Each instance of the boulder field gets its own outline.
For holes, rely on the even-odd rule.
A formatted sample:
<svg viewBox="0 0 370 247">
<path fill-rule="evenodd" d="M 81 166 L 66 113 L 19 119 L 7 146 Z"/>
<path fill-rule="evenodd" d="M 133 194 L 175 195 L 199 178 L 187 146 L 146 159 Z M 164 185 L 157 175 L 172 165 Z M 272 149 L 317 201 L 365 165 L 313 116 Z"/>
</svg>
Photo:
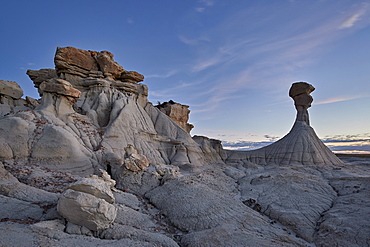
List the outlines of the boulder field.
<svg viewBox="0 0 370 247">
<path fill-rule="evenodd" d="M 23 91 L 16 82 L 0 80 L 0 246 L 251 246 L 370 246 L 370 165 L 367 160 L 344 163 L 322 143 L 310 125 L 308 110 L 313 100 L 310 94 L 316 88 L 305 82 L 294 82 L 289 91 L 297 111 L 297 117 L 290 132 L 279 141 L 257 150 L 247 151 L 224 150 L 220 141 L 201 136 L 190 136 L 193 125 L 188 123 L 189 107 L 172 101 L 154 105 L 148 101 L 148 87 L 141 83 L 145 77 L 136 71 L 127 71 L 113 59 L 114 55 L 107 51 L 88 51 L 70 47 L 57 47 L 54 69 L 27 70 L 27 73 L 40 94 L 40 99 L 23 98 Z"/>
</svg>

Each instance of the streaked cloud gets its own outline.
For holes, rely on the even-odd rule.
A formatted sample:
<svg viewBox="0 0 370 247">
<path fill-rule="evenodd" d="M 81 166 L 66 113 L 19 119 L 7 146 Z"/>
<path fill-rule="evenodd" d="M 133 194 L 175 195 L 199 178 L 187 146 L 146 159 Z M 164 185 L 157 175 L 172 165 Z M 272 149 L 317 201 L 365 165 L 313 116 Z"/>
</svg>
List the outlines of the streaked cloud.
<svg viewBox="0 0 370 247">
<path fill-rule="evenodd" d="M 145 78 L 168 78 L 178 73 L 178 70 L 176 69 L 172 70 L 171 70 L 166 73 L 162 74 L 153 74 L 145 76 Z"/>
<path fill-rule="evenodd" d="M 201 13 L 203 12 L 208 8 L 214 5 L 214 1 L 212 0 L 199 0 L 198 2 L 201 6 L 195 8 L 195 11 Z"/>
<path fill-rule="evenodd" d="M 366 13 L 366 9 L 362 9 L 358 12 L 352 15 L 348 18 L 340 25 L 339 29 L 344 29 L 353 27 L 359 20 L 360 22 L 361 17 Z"/>
<path fill-rule="evenodd" d="M 318 105 L 325 104 L 335 103 L 345 101 L 357 99 L 361 98 L 370 97 L 368 96 L 361 95 L 358 95 L 354 96 L 338 97 L 331 98 L 321 101 L 317 102 L 313 102 L 314 105 Z"/>
<path fill-rule="evenodd" d="M 214 56 L 200 61 L 195 63 L 195 65 L 193 65 L 191 71 L 194 72 L 199 72 L 204 70 L 208 68 L 216 65 L 223 61 L 221 57 L 217 55 Z"/>
<path fill-rule="evenodd" d="M 210 41 L 206 36 L 203 36 L 195 38 L 191 38 L 187 37 L 184 35 L 178 35 L 179 40 L 183 43 L 187 45 L 194 46 L 204 43 L 206 43 Z"/>
<path fill-rule="evenodd" d="M 356 14 L 355 14 L 350 17 L 345 21 L 344 21 L 340 27 L 340 29 L 350 28 L 350 27 L 354 26 L 355 23 L 359 20 L 363 13 L 358 13 Z"/>
<path fill-rule="evenodd" d="M 202 13 L 200 12 L 204 12 L 205 8 L 203 7 L 202 7 L 195 8 L 196 11 Z"/>
<path fill-rule="evenodd" d="M 318 13 L 318 18 L 312 19 L 303 19 L 287 23 L 288 28 L 282 28 L 280 33 L 268 35 L 263 33 L 270 29 L 268 24 L 274 19 L 267 16 L 263 17 L 258 16 L 258 21 L 261 25 L 261 36 L 257 35 L 255 29 L 249 30 L 249 22 L 254 22 L 254 18 L 249 9 L 241 9 L 238 14 L 231 16 L 223 22 L 202 34 L 202 38 L 190 39 L 185 35 L 179 36 L 180 41 L 192 46 L 197 55 L 189 69 L 193 73 L 202 72 L 203 76 L 206 72 L 208 77 L 212 82 L 211 86 L 197 95 L 209 102 L 215 104 L 211 107 L 205 107 L 201 109 L 196 109 L 196 112 L 203 112 L 207 110 L 214 110 L 222 101 L 231 99 L 243 90 L 253 87 L 264 88 L 271 91 L 280 90 L 291 82 L 292 76 L 295 72 L 314 63 L 320 53 L 328 49 L 328 45 L 332 44 L 347 34 L 339 31 L 337 27 L 341 25 L 355 25 L 367 11 L 358 9 L 345 23 L 342 14 L 328 16 L 325 11 Z M 339 97 L 315 103 L 316 104 L 325 104 L 353 99 L 364 96 Z M 243 64 L 245 68 L 239 68 L 231 75 L 229 71 Z M 243 27 L 245 26 L 242 32 L 236 32 L 235 26 Z M 207 37 L 207 42 L 204 42 L 204 37 Z"/>
<path fill-rule="evenodd" d="M 350 16 L 346 19 L 340 24 L 339 29 L 346 29 L 354 27 L 356 24 L 360 22 L 363 16 L 369 11 L 370 5 L 369 3 L 363 2 L 363 3 L 359 5 L 357 11 Z"/>
</svg>

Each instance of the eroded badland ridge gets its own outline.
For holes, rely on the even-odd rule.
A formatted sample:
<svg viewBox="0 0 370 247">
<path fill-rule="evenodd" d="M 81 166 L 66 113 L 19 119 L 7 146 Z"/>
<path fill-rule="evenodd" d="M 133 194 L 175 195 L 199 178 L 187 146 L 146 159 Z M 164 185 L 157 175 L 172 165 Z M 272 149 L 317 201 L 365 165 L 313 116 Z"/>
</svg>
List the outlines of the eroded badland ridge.
<svg viewBox="0 0 370 247">
<path fill-rule="evenodd" d="M 144 76 L 134 71 L 128 71 L 115 62 L 110 52 L 87 51 L 71 47 L 57 48 L 55 59 L 55 69 L 27 70 L 42 99 L 22 98 L 23 92 L 16 82 L 0 81 L 0 246 L 245 246 L 370 246 L 370 164 L 365 162 L 343 163 L 319 139 L 310 125 L 307 109 L 311 106 L 313 86 L 304 82 L 294 83 L 289 92 L 297 111 L 296 120 L 291 130 L 285 137 L 269 146 L 253 151 L 231 151 L 223 149 L 220 141 L 200 136 L 192 137 L 189 133 L 193 126 L 188 123 L 189 107 L 172 101 L 155 106 L 147 100 L 148 88 L 142 83 Z"/>
</svg>

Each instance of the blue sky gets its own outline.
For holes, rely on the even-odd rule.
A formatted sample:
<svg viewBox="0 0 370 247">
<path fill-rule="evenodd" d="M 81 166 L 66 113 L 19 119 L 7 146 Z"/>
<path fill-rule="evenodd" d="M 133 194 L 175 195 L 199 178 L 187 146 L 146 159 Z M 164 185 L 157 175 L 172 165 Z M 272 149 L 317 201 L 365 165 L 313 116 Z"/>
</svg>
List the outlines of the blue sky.
<svg viewBox="0 0 370 247">
<path fill-rule="evenodd" d="M 115 54 L 115 60 L 128 70 L 138 71 L 146 77 L 144 82 L 149 88 L 149 99 L 154 103 L 172 100 L 190 106 L 191 114 L 190 122 L 196 125 L 191 134 L 204 135 L 221 140 L 230 148 L 237 146 L 256 146 L 274 141 L 282 137 L 290 130 L 295 118 L 295 109 L 288 93 L 291 83 L 304 80 L 315 86 L 313 107 L 309 109 L 312 125 L 319 136 L 335 151 L 348 150 L 370 152 L 370 6 L 370 1 L 356 0 L 232 0 L 159 0 L 127 1 L 123 0 L 95 1 L 68 0 L 38 1 L 1 0 L 0 13 L 0 79 L 17 81 L 28 96 L 38 98 L 37 92 L 25 73 L 27 69 L 54 68 L 53 57 L 57 46 L 71 46 L 88 50 L 107 50 Z"/>
</svg>

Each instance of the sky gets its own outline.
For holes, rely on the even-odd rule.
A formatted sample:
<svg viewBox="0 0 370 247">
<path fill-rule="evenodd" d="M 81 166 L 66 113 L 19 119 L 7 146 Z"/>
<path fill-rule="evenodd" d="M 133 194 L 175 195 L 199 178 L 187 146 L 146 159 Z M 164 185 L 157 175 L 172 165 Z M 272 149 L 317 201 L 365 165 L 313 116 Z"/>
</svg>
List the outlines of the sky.
<svg viewBox="0 0 370 247">
<path fill-rule="evenodd" d="M 162 0 L 140 0 L 134 1 L 122 0 L 92 1 L 82 0 L 0 0 L 0 79 L 14 81 L 21 85 L 26 96 L 39 98 L 32 82 L 26 74 L 27 69 L 54 68 L 53 60 L 56 48 L 70 46 L 82 49 L 99 51 L 108 50 L 114 54 L 114 59 L 127 70 L 137 71 L 145 76 L 144 82 L 149 88 L 149 100 L 154 103 L 172 100 L 188 106 L 191 111 L 190 121 L 195 127 L 191 133 L 221 140 L 226 149 L 254 149 L 278 140 L 288 133 L 294 122 L 296 113 L 292 99 L 287 94 L 292 83 L 302 81 L 312 84 L 316 89 L 312 94 L 314 101 L 309 111 L 311 123 L 317 134 L 334 152 L 370 152 L 370 0 Z"/>
</svg>

